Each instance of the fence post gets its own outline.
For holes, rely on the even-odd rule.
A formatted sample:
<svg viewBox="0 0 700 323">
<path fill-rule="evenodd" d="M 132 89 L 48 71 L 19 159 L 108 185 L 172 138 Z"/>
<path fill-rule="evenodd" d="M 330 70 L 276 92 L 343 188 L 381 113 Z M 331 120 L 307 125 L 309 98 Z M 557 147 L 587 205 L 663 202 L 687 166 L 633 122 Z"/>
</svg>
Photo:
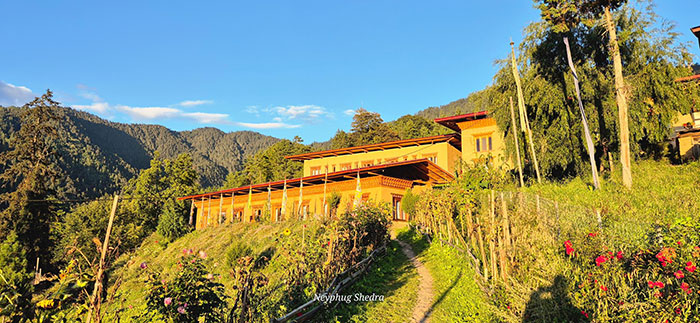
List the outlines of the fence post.
<svg viewBox="0 0 700 323">
<path fill-rule="evenodd" d="M 482 226 L 480 223 L 478 214 L 477 213 L 476 219 L 477 231 L 479 248 L 481 257 L 482 259 L 482 263 L 484 274 L 484 278 L 487 282 L 488 280 L 488 265 L 484 247 L 483 239 L 484 239 L 482 232 Z"/>
<path fill-rule="evenodd" d="M 494 247 L 496 237 L 495 230 L 495 194 L 493 190 L 491 190 L 490 201 L 491 208 L 490 211 L 490 226 L 489 245 L 491 262 L 492 276 L 494 281 L 497 281 L 498 274 L 497 273 L 497 263 L 495 252 L 495 245 Z"/>
<path fill-rule="evenodd" d="M 104 267 L 106 255 L 109 244 L 109 240 L 118 203 L 119 195 L 115 194 L 105 236 L 101 250 L 100 262 L 99 262 L 97 275 L 96 275 L 93 293 L 91 297 L 89 310 L 86 322 L 91 323 L 92 321 L 93 311 L 97 322 L 101 322 L 100 313 L 101 299 L 102 285 L 102 278 L 104 271 Z"/>
<path fill-rule="evenodd" d="M 502 217 L 503 217 L 502 221 L 504 240 L 504 246 L 509 254 L 511 261 L 514 259 L 513 254 L 511 237 L 510 233 L 509 220 L 506 201 L 502 192 L 501 194 L 501 201 Z"/>
</svg>

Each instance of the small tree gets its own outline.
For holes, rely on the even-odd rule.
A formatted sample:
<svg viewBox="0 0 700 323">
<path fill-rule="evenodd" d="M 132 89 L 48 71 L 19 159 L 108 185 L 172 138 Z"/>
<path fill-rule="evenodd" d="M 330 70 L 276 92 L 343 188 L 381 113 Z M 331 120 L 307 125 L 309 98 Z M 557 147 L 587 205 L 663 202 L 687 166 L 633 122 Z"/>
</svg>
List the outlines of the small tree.
<svg viewBox="0 0 700 323">
<path fill-rule="evenodd" d="M 27 269 L 26 253 L 18 240 L 15 232 L 11 231 L 0 245 L 0 318 L 8 318 L 13 322 L 18 322 L 23 319 L 27 319 L 33 317 L 33 311 L 31 301 L 33 289 L 31 283 L 32 279 L 32 275 Z"/>
<path fill-rule="evenodd" d="M 340 204 L 341 200 L 341 196 L 338 192 L 334 191 L 326 198 L 326 202 L 328 206 L 330 215 L 331 217 L 335 217 L 337 212 L 338 207 Z"/>
<path fill-rule="evenodd" d="M 169 241 L 172 241 L 186 234 L 190 231 L 190 227 L 186 218 L 186 209 L 182 201 L 175 201 L 174 198 L 166 201 L 163 212 L 160 217 L 157 228 L 157 232 Z"/>
<path fill-rule="evenodd" d="M 403 211 L 409 215 L 409 219 L 413 219 L 415 215 L 415 207 L 417 202 L 419 198 L 419 195 L 413 194 L 411 190 L 412 189 L 407 189 L 407 190 L 401 201 L 401 207 Z"/>
</svg>

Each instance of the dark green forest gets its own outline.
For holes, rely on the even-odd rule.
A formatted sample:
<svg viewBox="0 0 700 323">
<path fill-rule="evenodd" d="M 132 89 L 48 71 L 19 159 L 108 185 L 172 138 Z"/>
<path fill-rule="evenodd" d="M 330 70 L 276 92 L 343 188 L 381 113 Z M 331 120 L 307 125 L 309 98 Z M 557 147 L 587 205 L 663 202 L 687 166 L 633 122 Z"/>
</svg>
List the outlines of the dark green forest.
<svg viewBox="0 0 700 323">
<path fill-rule="evenodd" d="M 215 128 L 201 128 L 190 131 L 177 132 L 158 125 L 114 123 L 86 112 L 62 107 L 54 107 L 55 116 L 61 120 L 57 123 L 58 139 L 57 145 L 60 166 L 66 173 L 65 183 L 61 189 L 67 198 L 94 198 L 114 191 L 138 174 L 138 170 L 147 168 L 157 150 L 162 158 L 171 159 L 183 153 L 191 154 L 201 185 L 206 186 L 222 185 L 228 173 L 240 170 L 245 160 L 257 152 L 275 143 L 278 139 L 250 131 L 241 131 L 225 133 Z M 20 128 L 20 115 L 27 108 L 19 107 L 0 107 L 0 151 L 6 150 L 10 139 Z"/>
</svg>

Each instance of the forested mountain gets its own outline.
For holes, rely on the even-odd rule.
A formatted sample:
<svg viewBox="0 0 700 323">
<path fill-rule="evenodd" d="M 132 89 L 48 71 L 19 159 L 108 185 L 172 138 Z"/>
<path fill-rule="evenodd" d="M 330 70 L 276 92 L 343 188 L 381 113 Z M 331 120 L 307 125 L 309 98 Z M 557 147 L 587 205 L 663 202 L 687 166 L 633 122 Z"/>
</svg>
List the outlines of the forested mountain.
<svg viewBox="0 0 700 323">
<path fill-rule="evenodd" d="M 191 131 L 176 132 L 160 125 L 131 124 L 117 123 L 103 119 L 89 113 L 68 108 L 60 108 L 55 112 L 59 119 L 61 139 L 58 144 L 62 169 L 68 173 L 63 194 L 69 197 L 96 197 L 115 190 L 138 173 L 139 169 L 149 168 L 149 162 L 157 150 L 163 158 L 173 159 L 182 153 L 189 153 L 192 158 L 202 187 L 221 185 L 229 172 L 234 172 L 242 169 L 245 159 L 259 151 L 278 142 L 276 138 L 249 131 L 242 131 L 226 133 L 214 128 L 202 128 Z M 19 117 L 23 108 L 11 107 L 0 107 L 0 151 L 7 150 L 7 141 L 13 133 L 19 129 Z"/>
</svg>

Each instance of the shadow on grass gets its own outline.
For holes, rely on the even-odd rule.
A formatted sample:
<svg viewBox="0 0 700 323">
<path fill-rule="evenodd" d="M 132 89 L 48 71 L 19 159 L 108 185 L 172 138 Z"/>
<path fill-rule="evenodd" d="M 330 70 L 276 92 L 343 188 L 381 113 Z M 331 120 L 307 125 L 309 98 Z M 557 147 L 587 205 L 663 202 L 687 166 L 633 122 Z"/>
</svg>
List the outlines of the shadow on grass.
<svg viewBox="0 0 700 323">
<path fill-rule="evenodd" d="M 568 282 L 566 278 L 561 275 L 557 275 L 551 285 L 539 288 L 531 294 L 523 315 L 523 322 L 575 322 L 586 321 L 580 309 L 576 307 L 572 304 L 567 292 Z"/>
<path fill-rule="evenodd" d="M 387 247 L 387 253 L 383 256 L 364 274 L 362 278 L 341 294 L 355 295 L 356 293 L 360 293 L 364 295 L 384 295 L 385 300 L 397 293 L 399 289 L 405 285 L 411 277 L 410 273 L 414 270 L 409 260 L 401 251 L 401 249 L 397 242 L 393 241 Z M 358 302 L 354 301 L 347 303 L 337 303 L 330 307 L 316 319 L 325 321 L 336 321 L 345 322 L 353 320 L 353 316 L 361 316 L 367 312 L 369 303 L 365 302 Z"/>
</svg>

